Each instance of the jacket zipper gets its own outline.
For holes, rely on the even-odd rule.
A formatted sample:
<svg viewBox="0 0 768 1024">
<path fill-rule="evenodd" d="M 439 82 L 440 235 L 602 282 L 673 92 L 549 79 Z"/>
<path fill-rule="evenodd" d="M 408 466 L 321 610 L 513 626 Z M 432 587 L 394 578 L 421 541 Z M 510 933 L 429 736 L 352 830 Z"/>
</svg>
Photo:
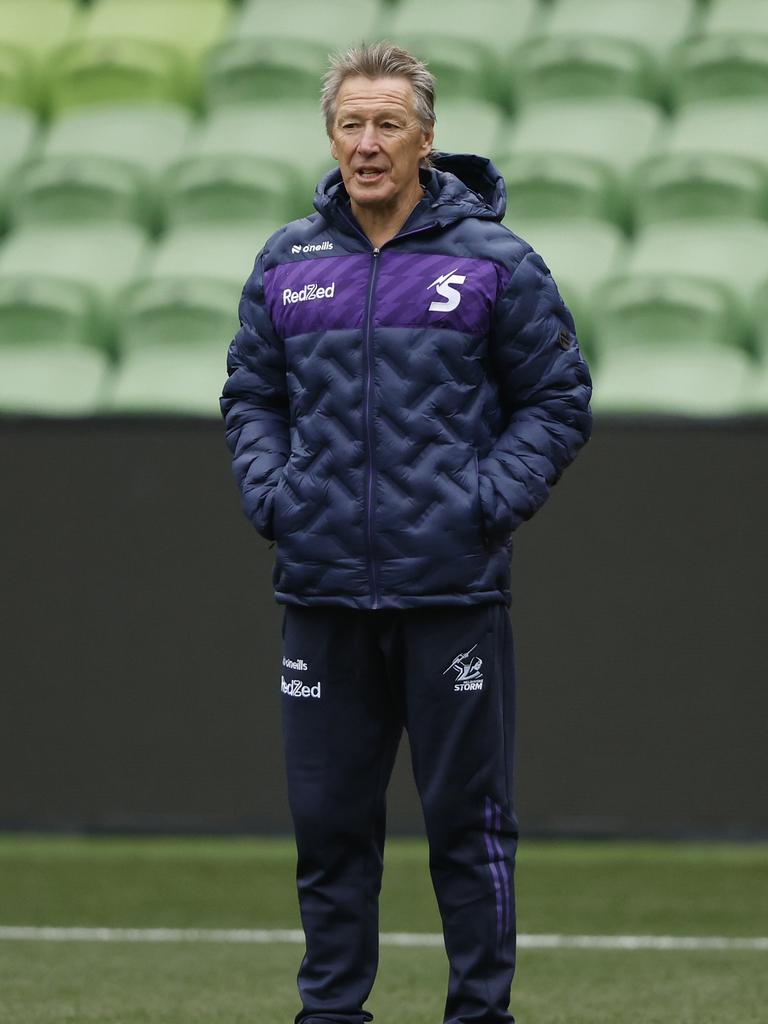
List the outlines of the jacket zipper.
<svg viewBox="0 0 768 1024">
<path fill-rule="evenodd" d="M 375 466 L 374 461 L 372 409 L 371 397 L 373 381 L 372 327 L 374 305 L 373 300 L 376 279 L 378 271 L 380 248 L 375 246 L 372 251 L 372 260 L 366 308 L 365 333 L 366 371 L 366 386 L 364 400 L 364 413 L 368 456 L 367 495 L 368 564 L 374 610 L 378 607 L 378 599 L 374 547 Z"/>
<path fill-rule="evenodd" d="M 367 541 L 369 577 L 373 599 L 372 608 L 376 610 L 379 606 L 374 549 L 375 467 L 373 440 L 373 423 L 371 398 L 373 381 L 373 333 L 372 329 L 374 306 L 375 283 L 378 274 L 379 258 L 382 247 L 372 247 L 372 259 L 366 306 L 364 342 L 366 357 L 366 385 L 364 397 L 364 415 L 366 426 L 366 437 L 368 456 L 367 479 Z M 388 240 L 383 245 L 436 227 L 436 223 L 429 223 Z M 370 241 L 341 210 L 342 215 L 349 225 L 370 245 Z"/>
</svg>

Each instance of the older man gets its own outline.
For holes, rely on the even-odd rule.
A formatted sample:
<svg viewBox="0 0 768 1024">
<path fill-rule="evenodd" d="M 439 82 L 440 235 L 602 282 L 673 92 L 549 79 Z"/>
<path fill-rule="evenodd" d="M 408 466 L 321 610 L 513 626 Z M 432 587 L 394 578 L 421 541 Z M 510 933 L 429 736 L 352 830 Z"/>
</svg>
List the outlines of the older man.
<svg viewBox="0 0 768 1024">
<path fill-rule="evenodd" d="M 374 981 L 378 956 L 378 907 L 385 833 L 385 793 L 403 727 L 407 728 L 429 842 L 430 864 L 451 969 L 444 1021 L 456 1024 L 512 1022 L 508 1007 L 515 960 L 514 866 L 517 837 L 512 788 L 515 684 L 509 602 L 511 534 L 539 508 L 590 432 L 590 378 L 576 340 L 573 320 L 539 254 L 500 224 L 506 204 L 503 180 L 486 157 L 432 153 L 434 84 L 426 66 L 398 47 L 383 43 L 360 47 L 333 59 L 321 97 L 332 154 L 339 164 L 317 186 L 314 214 L 285 226 L 266 241 L 243 291 L 221 404 L 245 512 L 260 535 L 277 543 L 273 579 L 275 599 L 284 606 L 281 690 L 289 797 L 298 847 L 298 894 L 307 947 L 299 972 L 300 1024 L 356 1024 L 373 1019 L 363 1008 Z"/>
</svg>

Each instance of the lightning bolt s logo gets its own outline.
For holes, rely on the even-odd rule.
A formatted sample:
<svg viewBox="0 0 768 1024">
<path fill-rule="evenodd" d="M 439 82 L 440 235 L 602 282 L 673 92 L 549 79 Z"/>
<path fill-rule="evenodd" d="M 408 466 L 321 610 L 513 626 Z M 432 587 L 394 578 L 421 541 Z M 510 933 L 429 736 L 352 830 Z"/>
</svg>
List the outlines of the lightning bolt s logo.
<svg viewBox="0 0 768 1024">
<path fill-rule="evenodd" d="M 457 308 L 461 300 L 461 294 L 453 285 L 463 284 L 467 278 L 463 275 L 458 275 L 454 272 L 459 268 L 456 268 L 452 271 L 439 277 L 428 286 L 428 290 L 435 288 L 436 292 L 443 297 L 443 301 L 435 300 L 429 305 L 429 311 L 449 312 Z"/>
</svg>

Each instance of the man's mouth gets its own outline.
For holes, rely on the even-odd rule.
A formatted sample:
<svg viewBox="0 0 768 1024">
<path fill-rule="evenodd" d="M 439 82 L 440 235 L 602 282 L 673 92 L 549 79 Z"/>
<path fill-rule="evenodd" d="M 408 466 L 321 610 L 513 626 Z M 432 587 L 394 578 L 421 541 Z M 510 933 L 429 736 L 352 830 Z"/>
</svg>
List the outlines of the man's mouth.
<svg viewBox="0 0 768 1024">
<path fill-rule="evenodd" d="M 381 178 L 385 172 L 380 168 L 369 167 L 371 168 L 364 167 L 359 169 L 355 172 L 357 177 L 362 180 L 369 182 L 375 181 Z"/>
</svg>

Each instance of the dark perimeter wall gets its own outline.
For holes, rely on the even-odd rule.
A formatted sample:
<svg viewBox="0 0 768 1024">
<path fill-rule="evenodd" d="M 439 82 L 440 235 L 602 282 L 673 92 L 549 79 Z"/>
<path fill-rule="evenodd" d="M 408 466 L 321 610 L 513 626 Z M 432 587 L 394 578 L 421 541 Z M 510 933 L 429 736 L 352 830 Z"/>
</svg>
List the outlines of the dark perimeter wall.
<svg viewBox="0 0 768 1024">
<path fill-rule="evenodd" d="M 281 608 L 271 594 L 272 551 L 241 516 L 220 422 L 119 420 L 62 422 L 30 421 L 0 422 L 2 581 L 0 684 L 0 828 L 282 830 L 290 828 L 282 771 L 279 706 Z M 766 569 L 768 425 L 752 421 L 724 425 L 597 420 L 594 438 L 555 489 L 548 505 L 517 533 L 513 580 L 519 687 L 517 798 L 523 832 L 626 834 L 768 834 L 767 767 Z M 420 813 L 405 756 L 401 756 L 389 794 L 392 830 L 421 830 Z"/>
</svg>

